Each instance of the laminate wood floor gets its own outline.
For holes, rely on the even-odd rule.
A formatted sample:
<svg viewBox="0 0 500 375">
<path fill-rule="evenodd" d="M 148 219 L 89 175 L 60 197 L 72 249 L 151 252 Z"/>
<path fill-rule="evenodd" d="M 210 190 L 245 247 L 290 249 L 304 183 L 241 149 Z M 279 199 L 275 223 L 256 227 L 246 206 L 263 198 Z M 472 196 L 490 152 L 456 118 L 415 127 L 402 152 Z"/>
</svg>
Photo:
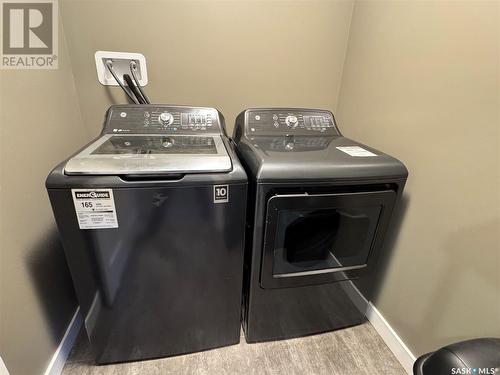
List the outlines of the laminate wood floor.
<svg viewBox="0 0 500 375">
<path fill-rule="evenodd" d="M 91 356 L 85 334 L 81 332 L 63 370 L 63 375 L 141 375 L 145 374 L 160 375 L 233 375 L 240 374 L 259 375 L 263 374 L 276 375 L 327 375 L 359 375 L 363 374 L 406 375 L 404 370 L 369 322 L 361 325 L 328 333 L 301 338 L 272 342 L 253 344 L 247 344 L 243 337 L 238 345 L 186 355 L 155 360 L 100 366 L 92 364 Z"/>
</svg>

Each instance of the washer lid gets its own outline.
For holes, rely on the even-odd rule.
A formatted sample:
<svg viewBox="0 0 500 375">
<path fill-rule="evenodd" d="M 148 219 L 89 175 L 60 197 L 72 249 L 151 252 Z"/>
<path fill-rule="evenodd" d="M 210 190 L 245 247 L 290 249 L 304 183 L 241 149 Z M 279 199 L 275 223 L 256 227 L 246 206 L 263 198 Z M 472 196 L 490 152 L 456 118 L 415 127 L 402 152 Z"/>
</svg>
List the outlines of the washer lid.
<svg viewBox="0 0 500 375">
<path fill-rule="evenodd" d="M 177 135 L 139 134 L 108 134 L 101 137 L 68 161 L 65 167 L 65 173 L 69 175 L 105 175 L 128 174 L 156 174 L 226 172 L 232 169 L 231 161 L 220 135 L 195 135 L 189 136 Z"/>
</svg>

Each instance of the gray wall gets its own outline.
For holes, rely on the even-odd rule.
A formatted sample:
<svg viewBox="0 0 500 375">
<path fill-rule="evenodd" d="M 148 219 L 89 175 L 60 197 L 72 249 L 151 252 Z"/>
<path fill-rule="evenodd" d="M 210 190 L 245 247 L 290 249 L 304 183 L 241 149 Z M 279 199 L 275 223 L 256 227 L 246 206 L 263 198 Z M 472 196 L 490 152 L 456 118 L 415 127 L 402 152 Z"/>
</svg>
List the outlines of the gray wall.
<svg viewBox="0 0 500 375">
<path fill-rule="evenodd" d="M 0 259 L 0 354 L 12 375 L 38 374 L 43 373 L 56 349 L 77 306 L 70 277 L 59 241 L 52 213 L 44 186 L 45 177 L 54 166 L 89 139 L 81 118 L 69 59 L 62 29 L 59 31 L 59 69 L 51 71 L 44 70 L 0 71 L 0 190 Z"/>
<path fill-rule="evenodd" d="M 406 163 L 410 173 L 404 202 L 398 214 L 404 219 L 399 231 L 388 243 L 391 254 L 384 264 L 385 268 L 375 305 L 416 355 L 454 341 L 480 336 L 500 336 L 500 194 L 499 41 L 500 33 L 499 2 L 464 1 L 460 2 L 428 2 L 358 1 L 354 9 L 337 115 L 340 125 L 345 134 L 396 156 Z"/>
<path fill-rule="evenodd" d="M 101 126 L 103 113 L 110 104 L 124 102 L 125 98 L 119 88 L 107 89 L 98 84 L 93 59 L 96 50 L 141 52 L 146 56 L 150 83 L 146 89 L 153 102 L 213 106 L 219 108 L 225 116 L 228 129 L 232 130 L 235 116 L 243 109 L 253 106 L 302 106 L 336 109 L 337 100 L 353 1 L 323 1 L 319 2 L 285 1 L 88 1 L 72 0 L 61 2 L 61 12 L 67 35 L 69 49 L 83 117 L 86 124 L 96 135 Z M 131 19 L 142 26 L 136 33 L 126 31 Z"/>
</svg>

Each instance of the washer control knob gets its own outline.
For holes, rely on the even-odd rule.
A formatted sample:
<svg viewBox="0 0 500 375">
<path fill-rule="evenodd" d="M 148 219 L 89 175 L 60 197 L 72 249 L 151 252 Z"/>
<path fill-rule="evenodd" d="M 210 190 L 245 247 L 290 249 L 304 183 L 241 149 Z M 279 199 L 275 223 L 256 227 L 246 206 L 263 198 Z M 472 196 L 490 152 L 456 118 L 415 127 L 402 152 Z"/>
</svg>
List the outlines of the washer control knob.
<svg viewBox="0 0 500 375">
<path fill-rule="evenodd" d="M 293 115 L 290 115 L 286 117 L 285 120 L 286 125 L 290 128 L 295 128 L 298 124 L 298 119 L 297 117 Z"/>
<path fill-rule="evenodd" d="M 162 146 L 166 148 L 171 148 L 174 144 L 174 139 L 169 137 L 162 139 Z"/>
<path fill-rule="evenodd" d="M 167 126 L 168 126 L 173 123 L 174 119 L 172 114 L 168 112 L 164 112 L 159 115 L 158 120 L 162 125 Z"/>
</svg>

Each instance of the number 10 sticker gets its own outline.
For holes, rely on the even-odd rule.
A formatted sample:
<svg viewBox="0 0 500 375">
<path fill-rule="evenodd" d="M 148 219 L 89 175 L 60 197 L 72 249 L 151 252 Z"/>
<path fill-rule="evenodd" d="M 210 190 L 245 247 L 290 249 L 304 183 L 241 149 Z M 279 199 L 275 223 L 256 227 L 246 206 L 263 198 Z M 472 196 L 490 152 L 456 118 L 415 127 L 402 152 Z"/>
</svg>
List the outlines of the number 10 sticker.
<svg viewBox="0 0 500 375">
<path fill-rule="evenodd" d="M 229 193 L 229 189 L 228 185 L 215 185 L 214 188 L 214 203 L 224 203 L 228 202 Z"/>
</svg>

